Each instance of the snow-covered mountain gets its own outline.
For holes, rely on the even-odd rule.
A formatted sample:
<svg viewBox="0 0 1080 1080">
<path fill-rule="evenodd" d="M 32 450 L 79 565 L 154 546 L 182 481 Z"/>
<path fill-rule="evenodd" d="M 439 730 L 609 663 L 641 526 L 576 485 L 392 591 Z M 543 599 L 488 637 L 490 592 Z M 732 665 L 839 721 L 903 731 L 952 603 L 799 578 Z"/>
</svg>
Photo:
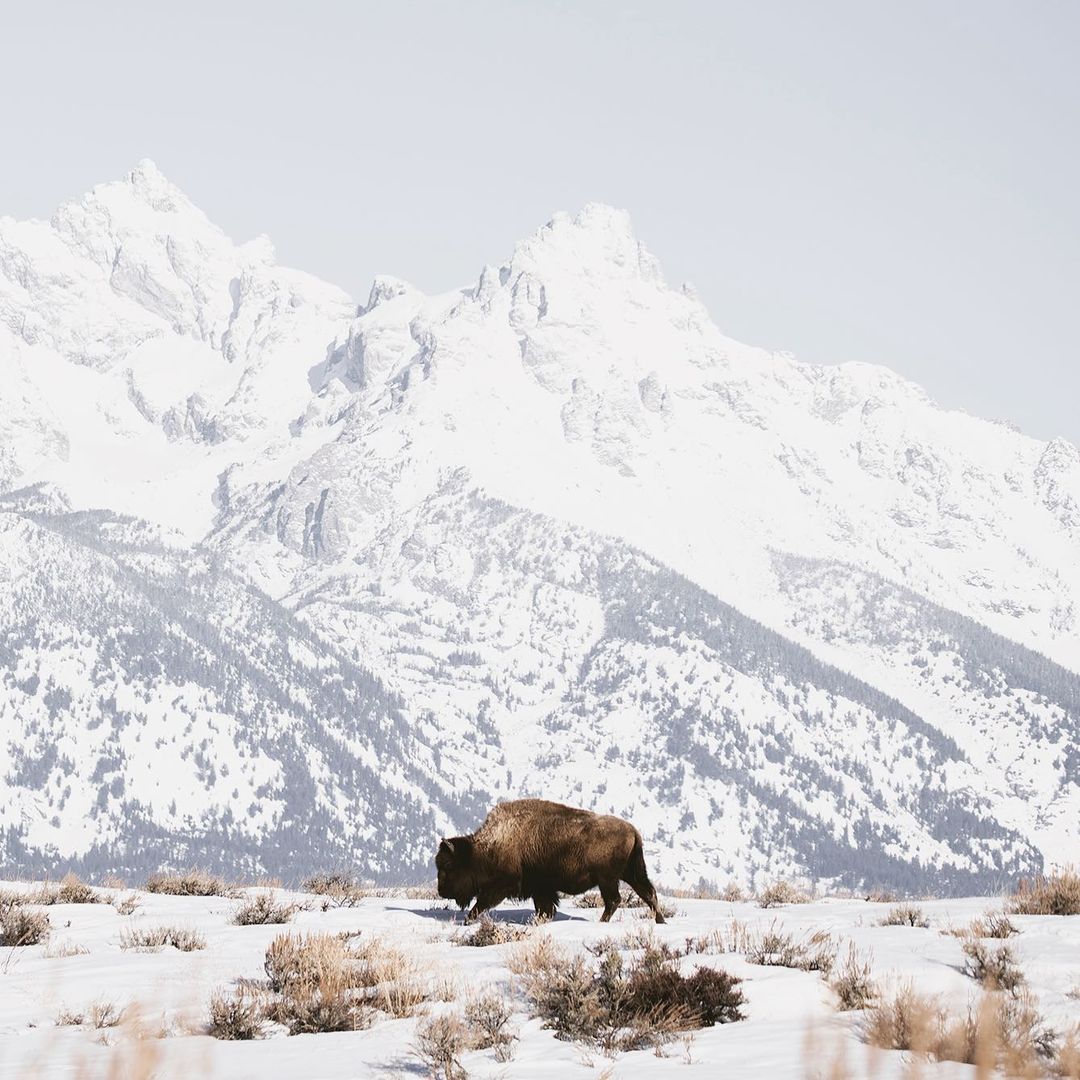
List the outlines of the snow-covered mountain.
<svg viewBox="0 0 1080 1080">
<path fill-rule="evenodd" d="M 0 221 L 0 726 L 12 757 L 0 785 L 0 862 L 13 868 L 136 868 L 182 860 L 286 874 L 340 862 L 386 878 L 424 876 L 438 832 L 473 826 L 493 798 L 538 793 L 631 816 L 647 835 L 656 877 L 673 882 L 795 872 L 836 880 L 956 889 L 992 884 L 1080 851 L 1080 450 L 937 407 L 920 389 L 878 366 L 810 366 L 724 338 L 690 288 L 670 289 L 623 213 L 597 204 L 554 219 L 465 289 L 430 298 L 398 279 L 377 278 L 363 305 L 307 275 L 278 267 L 265 239 L 237 247 L 148 162 L 57 212 L 49 223 Z"/>
</svg>

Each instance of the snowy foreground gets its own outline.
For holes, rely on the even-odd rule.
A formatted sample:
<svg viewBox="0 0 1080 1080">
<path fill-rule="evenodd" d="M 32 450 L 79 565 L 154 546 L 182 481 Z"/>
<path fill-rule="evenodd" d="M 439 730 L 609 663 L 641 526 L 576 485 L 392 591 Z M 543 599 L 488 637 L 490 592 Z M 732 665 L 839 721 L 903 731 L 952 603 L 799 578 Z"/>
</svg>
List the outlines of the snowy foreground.
<svg viewBox="0 0 1080 1080">
<path fill-rule="evenodd" d="M 510 1061 L 498 1062 L 491 1050 L 470 1052 L 461 1060 L 471 1077 L 767 1077 L 773 1080 L 831 1075 L 889 1077 L 912 1076 L 909 1053 L 870 1051 L 861 1037 L 864 1014 L 838 1012 L 827 984 L 814 972 L 750 965 L 740 953 L 711 953 L 682 960 L 687 972 L 697 964 L 718 966 L 741 978 L 747 1019 L 673 1039 L 659 1055 L 650 1049 L 610 1057 L 556 1038 L 533 1017 L 506 964 L 517 944 L 459 948 L 451 939 L 461 930 L 459 913 L 429 900 L 368 897 L 352 908 L 319 909 L 319 898 L 275 890 L 275 897 L 311 906 L 295 914 L 288 926 L 231 924 L 242 899 L 137 894 L 136 912 L 126 917 L 109 904 L 57 905 L 47 908 L 53 930 L 45 944 L 4 950 L 0 958 L 0 1077 L 218 1077 L 229 1080 L 288 1078 L 415 1077 L 432 1075 L 414 1052 L 416 1024 L 427 1014 L 457 1008 L 469 992 L 493 989 L 512 1004 L 518 1038 Z M 265 948 L 281 932 L 358 931 L 361 941 L 378 935 L 416 959 L 452 1000 L 424 1003 L 413 1018 L 383 1018 L 361 1031 L 297 1036 L 273 1033 L 256 1041 L 219 1041 L 205 1034 L 209 998 L 216 989 L 230 989 L 238 978 L 262 979 Z M 733 918 L 760 932 L 775 923 L 801 937 L 819 929 L 833 934 L 845 954 L 848 941 L 872 961 L 873 975 L 886 987 L 911 979 L 918 990 L 941 996 L 942 1004 L 961 1011 L 978 995 L 974 982 L 962 973 L 961 942 L 944 930 L 965 925 L 1001 901 L 976 898 L 919 903 L 930 927 L 878 926 L 890 905 L 831 899 L 764 910 L 752 903 L 678 899 L 668 925 L 653 927 L 634 909 L 622 909 L 609 926 L 598 923 L 599 912 L 566 901 L 555 922 L 528 930 L 528 941 L 544 935 L 574 951 L 609 936 L 622 941 L 630 930 L 649 930 L 671 945 L 683 946 L 688 936 L 731 931 Z M 1047 1024 L 1062 1033 L 1080 1021 L 1080 917 L 1011 916 L 1020 933 L 1009 941 Z M 121 935 L 132 928 L 163 925 L 196 928 L 208 946 L 193 952 L 122 950 Z M 127 1006 L 129 1018 L 138 1011 L 141 1041 L 130 1021 L 108 1029 L 57 1024 L 62 1013 L 85 1013 L 95 1001 Z M 919 1076 L 974 1077 L 974 1066 L 927 1063 Z M 525 923 L 532 910 L 506 905 L 497 912 L 498 921 Z M 831 1072 L 838 1057 L 845 1060 L 844 1073 Z M 75 944 L 89 951 L 66 956 Z"/>
</svg>

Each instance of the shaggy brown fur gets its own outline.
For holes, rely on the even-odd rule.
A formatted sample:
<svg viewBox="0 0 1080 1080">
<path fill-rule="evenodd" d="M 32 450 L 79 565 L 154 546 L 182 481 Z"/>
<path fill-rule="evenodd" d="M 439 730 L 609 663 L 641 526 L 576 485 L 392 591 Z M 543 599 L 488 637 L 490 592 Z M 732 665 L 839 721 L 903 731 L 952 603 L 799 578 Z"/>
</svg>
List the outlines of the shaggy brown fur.
<svg viewBox="0 0 1080 1080">
<path fill-rule="evenodd" d="M 466 921 L 474 921 L 481 913 L 508 898 L 532 899 L 538 916 L 553 918 L 560 893 L 577 894 L 598 886 L 605 904 L 601 921 L 608 921 L 620 904 L 619 880 L 627 882 L 654 912 L 656 923 L 664 923 L 655 891 L 646 872 L 641 836 L 633 825 L 622 819 L 537 799 L 524 799 L 498 804 L 475 833 L 442 840 L 436 856 L 439 895 L 466 907 L 475 896 L 476 901 Z"/>
</svg>

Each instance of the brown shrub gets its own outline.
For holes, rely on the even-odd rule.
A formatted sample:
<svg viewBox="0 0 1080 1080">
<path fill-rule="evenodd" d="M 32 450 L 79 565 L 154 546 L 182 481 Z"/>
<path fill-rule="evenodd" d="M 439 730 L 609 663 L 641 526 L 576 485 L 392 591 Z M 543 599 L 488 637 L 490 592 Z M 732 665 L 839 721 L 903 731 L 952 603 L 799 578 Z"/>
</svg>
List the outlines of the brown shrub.
<svg viewBox="0 0 1080 1080">
<path fill-rule="evenodd" d="M 506 958 L 507 969 L 513 974 L 527 979 L 555 964 L 563 954 L 555 944 L 550 936 L 546 935 L 528 939 L 508 951 Z"/>
<path fill-rule="evenodd" d="M 68 873 L 59 883 L 43 882 L 32 891 L 27 899 L 31 903 L 49 906 L 59 904 L 91 904 L 105 902 L 105 898 L 73 873 Z"/>
<path fill-rule="evenodd" d="M 886 915 L 879 921 L 878 926 L 898 926 L 905 925 L 918 928 L 928 928 L 930 924 L 919 906 L 912 904 L 903 904 L 892 907 Z"/>
<path fill-rule="evenodd" d="M 1040 875 L 1034 879 L 1021 881 L 1018 890 L 1011 898 L 1010 909 L 1013 913 L 1028 915 L 1058 915 L 1063 916 L 1080 914 L 1080 871 L 1070 866 L 1048 876 Z"/>
<path fill-rule="evenodd" d="M 345 939 L 335 935 L 319 933 L 307 935 L 279 934 L 272 940 L 265 953 L 264 968 L 272 990 L 280 993 L 295 985 L 313 986 L 328 972 L 352 972 L 352 967 Z"/>
<path fill-rule="evenodd" d="M 867 1009 L 877 996 L 877 987 L 871 976 L 871 959 L 863 960 L 858 954 L 853 943 L 849 943 L 848 953 L 845 959 L 835 972 L 829 983 L 830 987 L 837 996 L 839 1010 L 844 1011 Z"/>
<path fill-rule="evenodd" d="M 868 1042 L 882 1049 L 905 1050 L 928 1053 L 935 1043 L 940 1024 L 941 1012 L 936 999 L 917 993 L 909 982 L 888 997 L 881 999 L 866 1011 L 865 1035 Z"/>
<path fill-rule="evenodd" d="M 717 928 L 697 936 L 689 936 L 685 938 L 684 955 L 696 954 L 722 954 L 735 949 L 729 948 L 721 930 Z"/>
<path fill-rule="evenodd" d="M 274 1002 L 267 1007 L 267 1015 L 276 1022 L 284 1024 L 292 1035 L 362 1029 L 371 1025 L 373 1011 L 356 998 L 347 970 L 327 968 L 321 971 L 314 983 L 302 982 L 289 983 Z"/>
<path fill-rule="evenodd" d="M 965 1017 L 942 1017 L 931 1052 L 938 1059 L 976 1065 L 987 1072 L 1001 1066 L 1009 1077 L 1044 1076 L 1041 1064 L 1054 1056 L 1056 1036 L 1046 1026 L 1031 997 L 1025 993 L 1013 996 L 990 993 L 969 1007 Z"/>
<path fill-rule="evenodd" d="M 354 907 L 369 893 L 354 880 L 353 876 L 345 872 L 318 873 L 302 882 L 301 890 L 324 897 L 323 911 L 328 910 L 331 906 L 344 907 Z"/>
<path fill-rule="evenodd" d="M 898 899 L 897 894 L 891 890 L 883 888 L 875 888 L 868 893 L 865 898 L 866 902 L 881 903 L 895 903 Z"/>
<path fill-rule="evenodd" d="M 465 1005 L 464 1017 L 470 1049 L 481 1050 L 494 1049 L 496 1059 L 501 1062 L 509 1061 L 512 1056 L 512 1048 L 517 1036 L 510 1026 L 511 1012 L 506 1002 L 491 993 L 468 998 Z"/>
<path fill-rule="evenodd" d="M 461 1055 L 468 1050 L 468 1032 L 460 1016 L 452 1013 L 444 1013 L 429 1018 L 417 1025 L 413 1046 L 415 1054 L 429 1069 L 433 1077 L 441 1077 L 445 1080 L 467 1080 L 467 1073 L 460 1061 Z"/>
<path fill-rule="evenodd" d="M 1053 1063 L 1053 1074 L 1063 1080 L 1080 1080 L 1080 1024 L 1065 1037 Z"/>
<path fill-rule="evenodd" d="M 498 922 L 484 914 L 473 929 L 456 932 L 451 939 L 455 945 L 481 947 L 519 942 L 529 936 L 530 926 Z"/>
<path fill-rule="evenodd" d="M 948 1016 L 935 1000 L 918 994 L 908 985 L 869 1011 L 866 1035 L 869 1042 L 883 1048 L 915 1051 L 936 1059 L 975 1065 L 981 1077 L 1000 1067 L 1009 1077 L 1037 1077 L 1045 1075 L 1044 1064 L 1055 1055 L 1055 1036 L 1045 1025 L 1029 994 L 1022 992 L 1015 995 L 988 993 L 978 1002 L 971 1005 L 963 1017 Z"/>
<path fill-rule="evenodd" d="M 60 1009 L 55 1022 L 57 1026 L 80 1026 L 87 1024 L 96 1029 L 101 1030 L 118 1027 L 124 1019 L 126 1010 L 109 1001 L 100 1000 L 81 1010 L 76 1010 L 65 1007 Z"/>
<path fill-rule="evenodd" d="M 1017 966 L 1014 954 L 1008 945 L 999 945 L 996 950 L 991 950 L 982 940 L 970 939 L 961 944 L 965 958 L 964 973 L 978 982 L 986 989 L 1015 993 L 1025 981 L 1023 974 Z"/>
<path fill-rule="evenodd" d="M 353 934 L 313 934 L 308 936 L 281 934 L 269 944 L 263 965 L 272 991 L 281 996 L 268 1006 L 268 1016 L 288 1026 L 292 1034 L 316 1030 L 353 1030 L 370 1025 L 374 1007 L 395 1017 L 408 1016 L 429 997 L 415 966 L 403 953 L 373 937 L 351 947 L 348 943 Z"/>
<path fill-rule="evenodd" d="M 27 897 L 21 893 L 9 890 L 0 890 L 0 915 L 12 909 L 12 908 L 24 906 L 27 902 Z"/>
<path fill-rule="evenodd" d="M 570 956 L 553 948 L 535 948 L 519 966 L 523 969 L 522 984 L 535 1012 L 559 1038 L 583 1042 L 612 1051 L 657 1046 L 677 1032 L 741 1019 L 742 994 L 737 988 L 738 980 L 722 971 L 700 967 L 690 976 L 682 975 L 673 951 L 646 947 L 638 957 L 628 963 L 614 944 L 597 947 L 598 963 L 588 964 L 582 956 Z"/>
<path fill-rule="evenodd" d="M 208 1033 L 215 1038 L 225 1040 L 250 1040 L 260 1037 L 262 1032 L 264 1003 L 256 990 L 247 985 L 239 985 L 229 992 L 223 990 L 215 991 L 209 1002 L 209 1014 Z"/>
<path fill-rule="evenodd" d="M 141 904 L 137 894 L 132 893 L 125 897 L 115 896 L 111 903 L 117 913 L 123 916 L 129 916 L 133 914 Z"/>
<path fill-rule="evenodd" d="M 415 979 L 419 974 L 415 963 L 400 950 L 377 937 L 366 937 L 349 946 L 346 956 L 353 964 L 353 978 L 356 986 L 370 988 L 398 980 Z"/>
<path fill-rule="evenodd" d="M 774 922 L 768 930 L 756 935 L 748 933 L 745 951 L 747 961 L 756 965 L 785 967 L 806 971 L 816 971 L 827 977 L 831 972 L 836 960 L 837 946 L 830 934 L 824 931 L 815 931 L 797 940 Z"/>
<path fill-rule="evenodd" d="M 380 1011 L 397 1018 L 413 1015 L 418 1007 L 428 1000 L 429 994 L 424 985 L 415 977 L 407 976 L 380 983 L 363 999 Z"/>
<path fill-rule="evenodd" d="M 121 931 L 120 947 L 125 950 L 129 949 L 146 952 L 157 951 L 166 946 L 170 946 L 184 952 L 189 952 L 204 949 L 207 943 L 205 937 L 193 928 L 161 926 L 151 927 L 126 927 Z"/>
<path fill-rule="evenodd" d="M 757 901 L 760 908 L 768 908 L 788 904 L 801 904 L 811 902 L 811 897 L 807 893 L 786 880 L 779 880 L 767 886 L 757 894 Z"/>
<path fill-rule="evenodd" d="M 267 949 L 264 965 L 271 989 L 280 996 L 267 1007 L 267 1016 L 287 1026 L 291 1034 L 331 1031 L 356 1030 L 371 1025 L 372 1011 L 356 992 L 363 985 L 362 970 L 348 950 L 346 940 L 340 935 L 321 934 L 301 935 L 282 934 L 275 938 Z"/>
<path fill-rule="evenodd" d="M 87 955 L 90 950 L 83 945 L 70 939 L 65 939 L 57 942 L 50 941 L 43 950 L 43 956 L 48 959 L 65 958 L 77 955 Z"/>
<path fill-rule="evenodd" d="M 87 1012 L 87 1018 L 92 1026 L 96 1029 L 104 1029 L 118 1027 L 124 1019 L 126 1011 L 123 1007 L 118 1007 L 115 1003 L 105 1000 L 100 1000 L 91 1004 Z"/>
<path fill-rule="evenodd" d="M 1008 917 L 1005 912 L 995 912 L 989 911 L 972 922 L 970 929 L 972 936 L 982 938 L 1005 939 L 1019 934 L 1020 930 Z"/>
<path fill-rule="evenodd" d="M 318 873 L 304 880 L 300 889 L 328 898 L 339 906 L 354 906 L 363 898 L 378 898 L 440 900 L 435 883 L 407 886 L 380 886 L 359 883 L 351 873 L 340 871 Z"/>
<path fill-rule="evenodd" d="M 50 921 L 46 913 L 17 904 L 0 911 L 0 947 L 20 947 L 40 944 L 50 933 Z"/>
<path fill-rule="evenodd" d="M 272 893 L 266 892 L 247 899 L 233 914 L 232 921 L 234 925 L 259 925 L 287 923 L 297 911 L 301 910 L 299 905 L 276 901 Z"/>
<path fill-rule="evenodd" d="M 237 890 L 220 877 L 196 868 L 185 871 L 173 872 L 159 872 L 151 875 L 145 884 L 146 891 L 159 894 L 191 896 L 215 896 L 232 897 L 237 894 Z"/>
</svg>

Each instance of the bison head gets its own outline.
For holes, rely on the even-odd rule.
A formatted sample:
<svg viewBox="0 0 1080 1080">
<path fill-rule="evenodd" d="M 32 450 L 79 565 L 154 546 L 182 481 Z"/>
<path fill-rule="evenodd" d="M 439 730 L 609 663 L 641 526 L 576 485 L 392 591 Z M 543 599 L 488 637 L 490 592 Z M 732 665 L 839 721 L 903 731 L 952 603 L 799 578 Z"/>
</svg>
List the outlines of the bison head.
<svg viewBox="0 0 1080 1080">
<path fill-rule="evenodd" d="M 473 839 L 467 835 L 442 840 L 436 854 L 437 880 L 438 893 L 442 898 L 455 900 L 461 908 L 465 908 L 476 894 L 477 889 L 472 857 L 473 853 Z"/>
</svg>

